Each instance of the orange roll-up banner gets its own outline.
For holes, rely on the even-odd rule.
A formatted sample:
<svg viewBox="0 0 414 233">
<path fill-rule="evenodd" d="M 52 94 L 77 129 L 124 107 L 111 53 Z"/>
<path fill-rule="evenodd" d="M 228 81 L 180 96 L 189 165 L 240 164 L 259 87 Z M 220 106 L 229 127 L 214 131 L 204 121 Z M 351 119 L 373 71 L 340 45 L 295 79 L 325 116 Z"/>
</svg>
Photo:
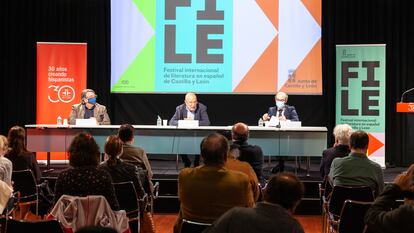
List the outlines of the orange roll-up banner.
<svg viewBox="0 0 414 233">
<path fill-rule="evenodd" d="M 80 94 L 82 90 L 86 88 L 87 74 L 87 43 L 65 43 L 43 42 L 37 42 L 37 99 L 36 124 L 56 124 L 59 116 L 62 118 L 62 122 L 69 117 L 71 106 L 76 103 L 80 103 Z M 65 153 L 58 153 L 56 152 L 51 155 L 51 160 L 66 160 Z M 37 153 L 37 160 L 46 160 L 46 153 Z"/>
</svg>

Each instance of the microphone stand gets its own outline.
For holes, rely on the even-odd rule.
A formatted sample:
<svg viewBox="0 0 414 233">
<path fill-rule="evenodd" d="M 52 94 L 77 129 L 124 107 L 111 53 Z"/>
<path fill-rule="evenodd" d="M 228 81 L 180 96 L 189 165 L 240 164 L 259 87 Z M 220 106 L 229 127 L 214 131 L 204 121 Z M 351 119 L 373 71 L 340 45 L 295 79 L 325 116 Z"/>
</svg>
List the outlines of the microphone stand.
<svg viewBox="0 0 414 233">
<path fill-rule="evenodd" d="M 414 90 L 414 88 L 411 88 L 409 89 L 404 92 L 403 93 L 401 96 L 400 102 L 403 102 L 403 99 L 404 95 Z"/>
<path fill-rule="evenodd" d="M 279 117 L 278 115 L 279 119 L 278 120 L 278 126 L 277 124 L 276 128 L 281 128 L 280 120 L 281 114 L 282 116 L 283 109 L 281 108 L 282 109 L 278 109 L 279 115 L 278 113 Z"/>
</svg>

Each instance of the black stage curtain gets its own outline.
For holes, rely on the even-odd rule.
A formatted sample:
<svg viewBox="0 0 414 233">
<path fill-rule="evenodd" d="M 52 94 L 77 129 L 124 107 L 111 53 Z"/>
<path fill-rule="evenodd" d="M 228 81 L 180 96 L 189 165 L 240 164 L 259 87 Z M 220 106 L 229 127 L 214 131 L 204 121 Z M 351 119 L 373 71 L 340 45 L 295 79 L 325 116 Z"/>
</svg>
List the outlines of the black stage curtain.
<svg viewBox="0 0 414 233">
<path fill-rule="evenodd" d="M 172 116 L 175 106 L 183 102 L 184 95 L 166 94 L 111 94 L 109 90 L 110 82 L 110 5 L 109 0 L 6 0 L 1 2 L 0 15 L 1 44 L 0 81 L 1 94 L 0 133 L 5 134 L 10 126 L 34 123 L 36 118 L 36 41 L 88 42 L 88 87 L 96 90 L 99 95 L 99 102 L 108 107 L 113 124 L 131 123 L 136 124 L 155 124 L 157 114 L 166 119 Z M 386 160 L 397 165 L 407 165 L 414 162 L 414 144 L 409 141 L 414 131 L 414 127 L 406 122 L 412 118 L 395 112 L 395 104 L 404 90 L 414 86 L 414 81 L 411 77 L 414 73 L 413 58 L 414 42 L 414 15 L 411 11 L 413 3 L 409 0 L 322 0 L 323 23 L 322 29 L 323 96 L 289 96 L 289 104 L 296 106 L 304 126 L 327 126 L 330 134 L 335 123 L 335 44 L 350 44 L 383 43 L 387 44 L 386 129 Z M 239 120 L 255 126 L 259 117 L 274 103 L 271 95 L 204 95 L 199 95 L 199 101 L 207 105 L 209 114 L 214 125 L 231 125 Z M 333 138 L 329 136 L 328 145 L 332 144 Z"/>
</svg>

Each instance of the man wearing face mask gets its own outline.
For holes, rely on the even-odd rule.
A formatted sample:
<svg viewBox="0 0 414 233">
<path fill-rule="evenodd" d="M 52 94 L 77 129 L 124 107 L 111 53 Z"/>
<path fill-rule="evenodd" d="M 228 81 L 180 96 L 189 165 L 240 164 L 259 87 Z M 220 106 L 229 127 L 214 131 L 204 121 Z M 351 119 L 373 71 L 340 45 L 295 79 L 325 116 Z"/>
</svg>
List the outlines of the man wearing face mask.
<svg viewBox="0 0 414 233">
<path fill-rule="evenodd" d="M 100 125 L 110 125 L 110 119 L 107 113 L 106 107 L 97 103 L 96 101 L 97 97 L 96 93 L 91 89 L 84 89 L 81 93 L 81 104 L 73 104 L 69 118 L 69 124 L 75 125 L 77 119 L 87 119 L 92 118 L 96 119 L 97 123 Z"/>
<path fill-rule="evenodd" d="M 276 106 L 269 107 L 268 113 L 263 114 L 262 118 L 265 122 L 266 121 L 270 120 L 272 116 L 277 117 L 281 121 L 289 120 L 294 121 L 299 121 L 299 119 L 298 115 L 294 106 L 290 106 L 286 104 L 288 99 L 288 95 L 284 92 L 278 92 L 275 96 L 275 100 Z M 279 157 L 279 164 L 272 169 L 272 173 L 283 172 L 284 170 L 284 161 L 283 157 Z"/>
<path fill-rule="evenodd" d="M 264 121 L 268 121 L 273 116 L 278 117 L 280 121 L 281 120 L 284 120 L 299 121 L 299 119 L 298 115 L 294 106 L 290 106 L 286 104 L 288 99 L 288 95 L 284 92 L 278 92 L 275 96 L 275 100 L 276 106 L 270 107 L 267 114 L 266 112 L 262 117 Z"/>
</svg>

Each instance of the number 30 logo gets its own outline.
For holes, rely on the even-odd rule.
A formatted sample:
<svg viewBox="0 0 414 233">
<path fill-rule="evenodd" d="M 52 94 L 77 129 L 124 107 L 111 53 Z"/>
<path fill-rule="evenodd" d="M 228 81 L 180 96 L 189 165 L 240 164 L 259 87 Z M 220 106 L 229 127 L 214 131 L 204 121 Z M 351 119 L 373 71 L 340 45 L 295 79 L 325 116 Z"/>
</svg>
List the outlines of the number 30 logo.
<svg viewBox="0 0 414 233">
<path fill-rule="evenodd" d="M 51 85 L 47 88 L 52 89 L 54 94 L 52 98 L 49 94 L 48 97 L 49 101 L 53 103 L 63 102 L 64 103 L 68 103 L 72 101 L 75 97 L 75 93 L 74 89 L 70 86 L 66 85 L 62 86 Z"/>
</svg>

